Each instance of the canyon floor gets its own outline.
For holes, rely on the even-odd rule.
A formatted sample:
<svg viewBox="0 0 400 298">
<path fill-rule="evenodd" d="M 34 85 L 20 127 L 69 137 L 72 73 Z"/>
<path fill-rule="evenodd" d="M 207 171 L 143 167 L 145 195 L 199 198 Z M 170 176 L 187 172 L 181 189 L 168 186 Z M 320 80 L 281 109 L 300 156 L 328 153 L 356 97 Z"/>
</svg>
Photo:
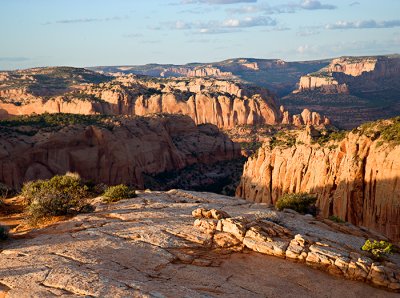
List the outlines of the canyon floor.
<svg viewBox="0 0 400 298">
<path fill-rule="evenodd" d="M 1 244 L 0 251 L 0 297 L 72 297 L 76 296 L 105 297 L 362 297 L 398 297 L 398 294 L 374 287 L 359 281 L 352 281 L 323 272 L 300 263 L 251 251 L 227 231 L 229 219 L 225 220 L 223 232 L 211 234 L 194 225 L 193 211 L 200 207 L 220 209 L 235 217 L 272 218 L 280 225 L 268 221 L 273 231 L 282 229 L 288 233 L 306 235 L 307 239 L 315 239 L 314 247 L 320 246 L 319 253 L 324 253 L 323 246 L 329 248 L 332 255 L 339 250 L 345 254 L 362 254 L 359 248 L 368 236 L 367 232 L 346 224 L 341 225 L 318 220 L 310 216 L 303 216 L 290 211 L 278 213 L 262 204 L 255 204 L 239 199 L 208 193 L 173 190 L 166 192 L 140 192 L 137 198 L 122 201 L 112 204 L 102 204 L 100 198 L 93 202 L 96 208 L 93 213 L 85 214 L 12 238 Z M 397 254 L 390 257 L 389 264 L 399 269 L 400 259 Z M 198 219 L 196 223 L 212 223 L 213 219 Z M 372 276 L 370 271 L 366 281 Z"/>
</svg>

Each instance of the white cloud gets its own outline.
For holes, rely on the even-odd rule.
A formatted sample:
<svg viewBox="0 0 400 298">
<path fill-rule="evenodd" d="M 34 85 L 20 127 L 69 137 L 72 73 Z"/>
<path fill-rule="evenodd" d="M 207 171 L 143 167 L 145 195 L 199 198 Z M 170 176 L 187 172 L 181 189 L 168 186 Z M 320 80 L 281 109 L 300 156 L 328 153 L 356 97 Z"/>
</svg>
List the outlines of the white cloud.
<svg viewBox="0 0 400 298">
<path fill-rule="evenodd" d="M 129 19 L 129 17 L 127 16 L 122 16 L 124 17 L 118 16 L 113 16 L 115 17 L 101 18 L 88 18 L 70 19 L 66 19 L 54 21 L 50 21 L 43 23 L 43 25 L 60 24 L 68 24 L 83 23 L 102 22 L 119 21 Z"/>
<path fill-rule="evenodd" d="M 155 27 L 149 28 L 155 30 L 161 30 L 166 27 L 171 30 L 194 30 L 194 33 L 211 34 L 237 32 L 239 29 L 255 27 L 261 27 L 276 26 L 277 24 L 276 20 L 268 16 L 259 16 L 255 17 L 233 18 L 220 21 L 198 22 L 186 22 L 180 21 L 165 23 Z"/>
<path fill-rule="evenodd" d="M 309 53 L 312 48 L 307 44 L 306 45 L 302 45 L 298 47 L 296 51 L 298 51 L 296 52 L 302 55 L 307 54 Z"/>
<path fill-rule="evenodd" d="M 258 13 L 269 14 L 273 14 L 294 13 L 303 10 L 329 10 L 336 9 L 336 6 L 331 4 L 324 4 L 319 1 L 313 0 L 304 0 L 297 3 L 289 3 L 277 5 L 272 6 L 266 3 L 262 3 L 254 5 L 248 5 L 237 8 L 232 8 L 228 9 L 228 12 L 235 14 L 235 13 L 240 14 Z"/>
<path fill-rule="evenodd" d="M 238 27 L 243 28 L 261 26 L 275 26 L 277 22 L 273 19 L 269 17 L 263 16 L 259 16 L 257 17 L 248 17 L 241 19 L 230 19 L 226 20 L 223 22 L 222 27 Z"/>
<path fill-rule="evenodd" d="M 255 3 L 258 1 L 256 0 L 182 0 L 181 3 L 182 4 L 190 4 L 199 3 L 216 4 L 226 4 L 245 3 Z"/>
<path fill-rule="evenodd" d="M 326 9 L 331 10 L 336 8 L 336 6 L 329 4 L 323 4 L 319 1 L 313 0 L 305 0 L 300 4 L 301 8 L 308 10 L 315 10 Z"/>
<path fill-rule="evenodd" d="M 396 20 L 382 21 L 369 20 L 355 21 L 339 21 L 333 24 L 329 24 L 324 27 L 327 29 L 362 29 L 383 28 L 389 28 L 400 27 L 400 19 Z"/>
</svg>

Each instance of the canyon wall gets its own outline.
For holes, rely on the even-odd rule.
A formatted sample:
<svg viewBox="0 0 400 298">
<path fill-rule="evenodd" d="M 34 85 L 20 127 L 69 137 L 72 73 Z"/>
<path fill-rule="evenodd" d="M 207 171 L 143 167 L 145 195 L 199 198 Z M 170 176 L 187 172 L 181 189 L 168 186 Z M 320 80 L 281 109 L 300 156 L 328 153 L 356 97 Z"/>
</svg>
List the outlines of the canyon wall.
<svg viewBox="0 0 400 298">
<path fill-rule="evenodd" d="M 387 56 L 363 57 L 344 57 L 331 60 L 329 65 L 301 77 L 297 84 L 298 88 L 278 101 L 292 112 L 299 113 L 306 108 L 327 116 L 335 126 L 347 129 L 352 129 L 365 122 L 394 117 L 400 114 L 400 55 L 391 55 Z"/>
<path fill-rule="evenodd" d="M 359 85 L 364 86 L 360 89 L 365 89 L 365 86 L 371 85 L 370 88 L 379 89 L 379 88 L 374 81 L 382 79 L 386 77 L 398 76 L 400 69 L 400 59 L 395 57 L 378 56 L 376 57 L 344 57 L 333 59 L 329 65 L 318 71 L 301 77 L 298 85 L 298 89 L 294 91 L 295 94 L 304 91 L 317 89 L 323 93 L 331 94 L 338 93 L 349 94 L 349 88 L 357 91 Z"/>
<path fill-rule="evenodd" d="M 349 92 L 347 84 L 339 84 L 337 80 L 332 77 L 328 76 L 305 75 L 300 78 L 299 86 L 298 90 L 295 90 L 294 93 L 298 93 L 307 90 L 314 90 L 318 89 L 327 94 L 334 93 L 345 93 L 345 94 Z"/>
<path fill-rule="evenodd" d="M 369 72 L 374 71 L 377 65 L 378 61 L 377 57 L 365 57 L 367 58 L 359 57 L 343 57 L 337 58 L 332 60 L 332 61 L 328 67 L 328 72 L 338 72 L 343 73 L 347 75 L 354 76 L 360 76 L 365 72 Z"/>
<path fill-rule="evenodd" d="M 324 146 L 303 144 L 298 142 L 293 147 L 276 147 L 270 150 L 270 145 L 265 143 L 255 156 L 251 157 L 245 165 L 243 175 L 236 194 L 250 201 L 274 204 L 285 193 L 295 193 L 306 192 L 318 195 L 317 206 L 320 210 L 320 214 L 325 217 L 334 215 L 344 220 L 359 226 L 363 226 L 382 233 L 395 241 L 400 241 L 400 151 L 400 146 L 384 142 L 381 138 L 370 137 L 357 132 L 349 134 L 343 141 L 330 143 Z"/>
<path fill-rule="evenodd" d="M 74 87 L 73 91 L 48 98 L 42 96 L 34 95 L 26 88 L 22 90 L 8 89 L 2 91 L 0 105 L 0 117 L 5 118 L 16 115 L 23 115 L 49 113 L 103 114 L 110 115 L 145 115 L 157 113 L 180 114 L 188 115 L 198 124 L 211 123 L 223 129 L 229 129 L 239 125 L 251 125 L 278 124 L 282 123 L 299 125 L 306 124 L 320 125 L 330 123 L 327 118 L 320 116 L 309 119 L 303 119 L 301 115 L 290 115 L 287 111 L 279 109 L 272 94 L 267 89 L 247 86 L 231 81 L 211 79 L 178 79 L 158 80 L 130 75 L 117 78 L 110 82 L 99 84 L 85 84 Z"/>
<path fill-rule="evenodd" d="M 148 117 L 111 117 L 94 124 L 86 123 L 56 127 L 51 126 L 38 128 L 34 125 L 10 125 L 0 128 L 0 182 L 4 183 L 15 188 L 19 188 L 23 182 L 38 179 L 49 178 L 57 174 L 64 174 L 69 171 L 79 173 L 83 178 L 112 185 L 123 183 L 134 185 L 139 188 L 143 187 L 143 174 L 155 174 L 167 171 L 181 169 L 191 164 L 200 163 L 210 164 L 219 161 L 232 159 L 240 156 L 240 147 L 223 134 L 214 125 L 206 125 L 196 126 L 192 120 L 186 116 L 161 115 Z"/>
</svg>

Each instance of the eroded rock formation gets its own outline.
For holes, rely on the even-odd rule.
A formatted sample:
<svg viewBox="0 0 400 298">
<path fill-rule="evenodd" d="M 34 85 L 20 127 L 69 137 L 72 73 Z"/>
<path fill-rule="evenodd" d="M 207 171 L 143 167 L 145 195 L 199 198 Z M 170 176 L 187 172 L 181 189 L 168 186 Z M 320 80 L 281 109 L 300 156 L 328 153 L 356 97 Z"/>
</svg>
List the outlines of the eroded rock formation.
<svg viewBox="0 0 400 298">
<path fill-rule="evenodd" d="M 400 71 L 400 59 L 395 57 L 378 56 L 374 57 L 344 57 L 333 59 L 329 65 L 316 72 L 303 76 L 300 79 L 298 89 L 294 91 L 295 94 L 300 92 L 316 90 L 326 94 L 349 94 L 350 92 L 349 88 L 355 91 L 360 83 L 357 81 L 366 81 L 367 85 L 373 85 L 369 88 L 379 89 L 379 86 L 373 86 L 377 83 L 373 82 L 373 81 L 388 77 L 397 76 Z M 368 87 L 364 89 L 369 89 Z"/>
<path fill-rule="evenodd" d="M 3 89 L 0 93 L 0 118 L 15 115 L 26 115 L 34 113 L 40 114 L 45 112 L 54 113 L 99 114 L 114 115 L 145 115 L 157 113 L 180 114 L 188 115 L 198 124 L 210 123 L 224 129 L 234 128 L 236 125 L 275 124 L 283 123 L 300 125 L 307 124 L 310 119 L 303 119 L 298 116 L 289 115 L 287 111 L 281 111 L 276 105 L 273 95 L 266 89 L 248 86 L 232 81 L 213 79 L 209 78 L 155 79 L 130 75 L 119 77 L 111 81 L 98 84 L 82 84 L 70 85 L 53 96 L 48 95 L 57 92 L 59 86 L 55 86 L 46 93 L 37 86 L 34 93 L 28 79 L 23 83 L 29 87 L 15 89 L 11 83 L 5 83 Z M 318 125 L 326 124 L 327 120 L 324 116 L 313 117 L 311 124 Z M 14 81 L 18 83 L 19 78 Z"/>
<path fill-rule="evenodd" d="M 15 125 L 11 127 L 2 127 L 0 134 L 0 181 L 12 187 L 19 188 L 23 182 L 38 179 L 51 177 L 56 174 L 63 174 L 70 171 L 79 173 L 83 178 L 110 184 L 124 183 L 143 187 L 143 174 L 155 174 L 167 171 L 181 169 L 189 165 L 200 162 L 207 164 L 235 158 L 240 156 L 240 148 L 214 126 L 210 125 L 196 126 L 188 116 L 161 116 L 126 118 L 121 117 L 113 118 L 102 118 L 96 122 L 89 116 L 86 122 L 68 125 L 37 127 L 33 125 Z M 62 118 L 54 121 L 63 122 Z"/>
<path fill-rule="evenodd" d="M 338 72 L 343 73 L 347 75 L 354 76 L 359 76 L 366 72 L 370 72 L 375 70 L 378 62 L 378 57 L 340 57 L 342 58 L 333 59 L 327 69 L 328 72 Z"/>
<path fill-rule="evenodd" d="M 241 182 L 237 190 L 237 195 L 251 201 L 274 204 L 282 194 L 306 192 L 316 194 L 318 198 L 317 205 L 322 216 L 327 217 L 333 215 L 359 226 L 364 226 L 384 234 L 395 241 L 400 241 L 400 186 L 399 182 L 400 172 L 400 146 L 396 143 L 389 142 L 379 137 L 379 130 L 394 122 L 388 121 L 377 124 L 376 131 L 372 130 L 366 134 L 359 130 L 350 133 L 340 142 L 332 141 L 322 146 L 315 144 L 307 144 L 304 139 L 291 147 L 285 146 L 277 146 L 272 149 L 269 144 L 265 143 L 255 156 L 250 158 L 245 166 Z"/>
<path fill-rule="evenodd" d="M 367 282 L 377 286 L 385 287 L 400 292 L 400 267 L 390 262 L 376 263 L 370 257 L 360 253 L 360 248 L 355 245 L 358 239 L 345 240 L 340 233 L 327 233 L 323 236 L 317 232 L 307 229 L 307 223 L 300 220 L 302 216 L 292 211 L 291 215 L 279 216 L 275 213 L 231 217 L 227 212 L 215 209 L 207 210 L 203 208 L 198 208 L 191 213 L 196 219 L 193 225 L 211 236 L 215 246 L 230 247 L 245 247 L 251 250 L 264 254 L 305 263 L 309 266 L 326 271 L 331 274 L 343 276 L 349 279 Z M 341 230 L 359 237 L 358 230 L 348 225 Z M 298 221 L 297 231 L 302 230 L 300 234 L 294 235 L 293 223 Z M 321 228 L 321 223 L 316 221 L 310 221 Z"/>
<path fill-rule="evenodd" d="M 327 75 L 307 75 L 301 77 L 299 84 L 299 89 L 294 91 L 295 94 L 306 90 L 315 90 L 317 89 L 327 94 L 332 93 L 342 93 L 346 94 L 349 92 L 347 84 L 339 84 L 336 79 Z"/>
</svg>

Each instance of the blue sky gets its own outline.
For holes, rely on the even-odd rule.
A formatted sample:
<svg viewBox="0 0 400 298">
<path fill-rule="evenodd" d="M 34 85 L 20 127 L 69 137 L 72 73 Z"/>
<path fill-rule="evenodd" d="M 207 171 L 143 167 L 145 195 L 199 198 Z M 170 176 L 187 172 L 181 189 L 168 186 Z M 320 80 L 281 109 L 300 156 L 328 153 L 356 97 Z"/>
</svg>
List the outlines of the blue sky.
<svg viewBox="0 0 400 298">
<path fill-rule="evenodd" d="M 44 66 L 64 65 L 73 66 L 118 65 L 157 63 L 213 62 L 236 57 L 281 58 L 289 61 L 298 60 L 309 60 L 346 55 L 362 55 L 400 53 L 400 0 L 283 0 L 279 1 L 249 0 L 65 0 L 0 0 L 0 69 L 11 69 Z"/>
</svg>

